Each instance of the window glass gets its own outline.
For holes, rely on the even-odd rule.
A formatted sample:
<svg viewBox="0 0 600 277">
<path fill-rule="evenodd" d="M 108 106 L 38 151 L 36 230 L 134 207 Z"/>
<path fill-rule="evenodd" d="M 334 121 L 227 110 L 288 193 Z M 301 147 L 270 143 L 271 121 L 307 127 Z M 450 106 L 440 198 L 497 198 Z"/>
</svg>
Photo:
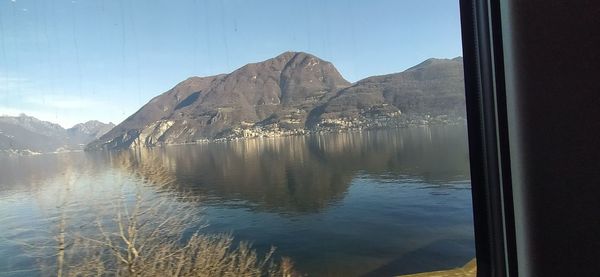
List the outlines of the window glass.
<svg viewBox="0 0 600 277">
<path fill-rule="evenodd" d="M 343 0 L 321 1 L 200 1 L 91 1 L 87 0 L 51 1 L 1 0 L 0 5 L 0 261 L 0 276 L 94 275 L 191 276 L 390 276 L 452 269 L 457 273 L 474 276 L 474 243 L 459 12 L 458 1 L 359 1 Z"/>
</svg>

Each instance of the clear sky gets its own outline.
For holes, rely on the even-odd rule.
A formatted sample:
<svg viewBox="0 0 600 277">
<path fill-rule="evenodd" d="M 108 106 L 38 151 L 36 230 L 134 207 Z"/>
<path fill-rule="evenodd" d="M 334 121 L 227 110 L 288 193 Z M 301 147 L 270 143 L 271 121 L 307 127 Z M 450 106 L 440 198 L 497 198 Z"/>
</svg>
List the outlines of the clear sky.
<svg viewBox="0 0 600 277">
<path fill-rule="evenodd" d="M 247 63 L 265 60 L 286 51 L 305 51 L 332 62 L 346 79 L 353 82 L 369 76 L 399 72 L 430 57 L 451 58 L 462 55 L 461 45 L 458 0 L 227 0 L 219 1 L 189 0 L 0 0 L 0 114 L 15 115 L 24 113 L 69 127 L 76 123 L 94 119 L 119 123 L 152 98 L 190 76 L 205 76 L 230 72 Z"/>
</svg>

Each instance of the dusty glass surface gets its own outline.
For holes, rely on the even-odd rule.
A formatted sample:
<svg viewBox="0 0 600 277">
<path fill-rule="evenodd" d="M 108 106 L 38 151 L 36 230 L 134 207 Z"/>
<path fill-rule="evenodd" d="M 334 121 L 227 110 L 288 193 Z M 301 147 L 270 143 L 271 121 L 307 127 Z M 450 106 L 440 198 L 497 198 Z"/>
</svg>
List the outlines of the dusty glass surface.
<svg viewBox="0 0 600 277">
<path fill-rule="evenodd" d="M 430 0 L 408 1 L 312 1 L 244 1 L 240 0 L 130 1 L 50 1 L 0 0 L 0 276 L 58 275 L 184 275 L 207 270 L 205 275 L 282 276 L 352 276 L 383 276 L 461 267 L 475 257 L 466 129 L 464 82 L 458 2 Z"/>
</svg>

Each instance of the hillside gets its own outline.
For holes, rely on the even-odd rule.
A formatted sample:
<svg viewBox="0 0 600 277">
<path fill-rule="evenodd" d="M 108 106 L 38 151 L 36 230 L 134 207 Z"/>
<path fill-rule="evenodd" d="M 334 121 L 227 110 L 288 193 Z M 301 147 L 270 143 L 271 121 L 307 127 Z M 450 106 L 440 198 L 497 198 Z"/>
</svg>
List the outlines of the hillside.
<svg viewBox="0 0 600 277">
<path fill-rule="evenodd" d="M 64 151 L 79 150 L 83 149 L 84 145 L 98 138 L 112 128 L 115 125 L 111 123 L 107 124 L 97 121 L 89 121 L 85 123 L 77 124 L 73 128 L 65 129 L 59 125 L 22 114 L 19 116 L 0 116 L 0 153 L 19 154 L 28 154 L 58 152 Z"/>
<path fill-rule="evenodd" d="M 292 135 L 315 131 L 327 131 L 352 128 L 371 128 L 387 126 L 405 126 L 409 124 L 427 124 L 452 122 L 464 118 L 464 92 L 462 59 L 430 59 L 401 73 L 370 77 L 352 84 L 345 80 L 331 63 L 309 54 L 300 52 L 285 52 L 277 57 L 261 62 L 246 65 L 228 74 L 205 77 L 191 77 L 178 84 L 170 90 L 156 97 L 106 134 L 88 145 L 87 149 L 111 149 L 168 144 L 188 143 L 216 139 L 229 139 L 243 137 Z"/>
</svg>

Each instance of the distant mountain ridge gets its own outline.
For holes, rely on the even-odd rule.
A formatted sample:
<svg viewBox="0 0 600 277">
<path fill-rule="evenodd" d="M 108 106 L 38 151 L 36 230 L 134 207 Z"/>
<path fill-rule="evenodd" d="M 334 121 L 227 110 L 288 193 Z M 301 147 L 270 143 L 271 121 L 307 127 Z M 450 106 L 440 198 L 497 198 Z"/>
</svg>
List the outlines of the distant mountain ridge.
<svg viewBox="0 0 600 277">
<path fill-rule="evenodd" d="M 206 77 L 190 77 L 168 91 L 156 97 L 110 131 L 88 145 L 85 149 L 113 149 L 166 144 L 190 143 L 216 139 L 231 139 L 243 137 L 274 136 L 301 134 L 313 131 L 327 131 L 421 124 L 447 123 L 463 120 L 465 115 L 462 58 L 448 59 L 430 59 L 401 73 L 370 77 L 352 84 L 344 79 L 333 64 L 303 52 L 286 52 L 271 59 L 246 65 L 230 73 Z"/>
<path fill-rule="evenodd" d="M 79 123 L 68 129 L 66 129 L 69 139 L 78 144 L 86 144 L 99 138 L 116 126 L 111 122 L 107 124 L 96 120 L 91 120 L 84 123 Z"/>
<path fill-rule="evenodd" d="M 19 154 L 28 154 L 58 152 L 77 150 L 82 150 L 86 144 L 100 137 L 114 127 L 115 125 L 111 123 L 106 124 L 98 121 L 90 121 L 78 124 L 71 128 L 65 129 L 57 124 L 37 119 L 37 118 L 22 114 L 18 116 L 0 116 L 0 153 Z"/>
<path fill-rule="evenodd" d="M 369 77 L 361 80 L 349 87 L 342 90 L 333 98 L 320 108 L 316 114 L 318 123 L 330 122 L 334 125 L 351 125 L 358 120 L 367 121 L 374 117 L 385 118 L 391 118 L 405 114 L 405 120 L 395 121 L 399 123 L 405 123 L 409 118 L 430 121 L 432 117 L 448 117 L 452 118 L 465 117 L 464 78 L 462 57 L 452 59 L 429 59 L 400 73 Z"/>
</svg>

